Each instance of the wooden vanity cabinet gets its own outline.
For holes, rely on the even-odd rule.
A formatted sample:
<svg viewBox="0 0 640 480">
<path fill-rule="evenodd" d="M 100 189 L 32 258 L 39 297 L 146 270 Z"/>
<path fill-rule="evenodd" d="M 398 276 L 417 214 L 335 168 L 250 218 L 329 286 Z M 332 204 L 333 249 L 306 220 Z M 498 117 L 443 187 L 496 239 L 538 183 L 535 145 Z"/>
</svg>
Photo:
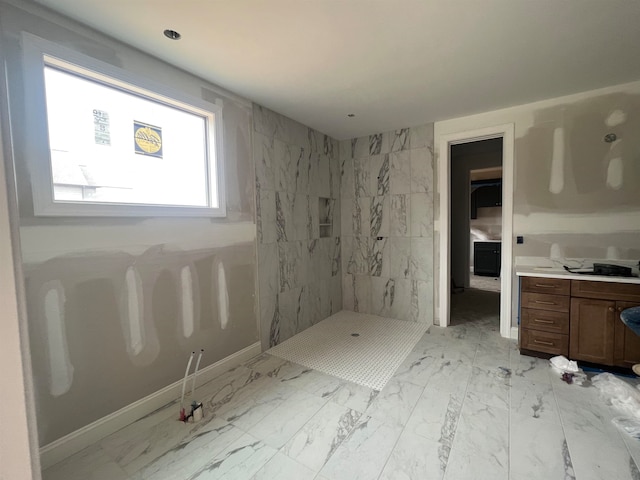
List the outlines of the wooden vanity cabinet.
<svg viewBox="0 0 640 480">
<path fill-rule="evenodd" d="M 640 305 L 640 284 L 561 279 L 551 279 L 532 277 L 521 277 L 521 306 L 520 347 L 525 353 L 560 354 L 567 356 L 572 360 L 579 360 L 597 364 L 630 368 L 635 364 L 640 363 L 640 338 L 620 320 L 620 314 L 624 309 Z"/>
</svg>

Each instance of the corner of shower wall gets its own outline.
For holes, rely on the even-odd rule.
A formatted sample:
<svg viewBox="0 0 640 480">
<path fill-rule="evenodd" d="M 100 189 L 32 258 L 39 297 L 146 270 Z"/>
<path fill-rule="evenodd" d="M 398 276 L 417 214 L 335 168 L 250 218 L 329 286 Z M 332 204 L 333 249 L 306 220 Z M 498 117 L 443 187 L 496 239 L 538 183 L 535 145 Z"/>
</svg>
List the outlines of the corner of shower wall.
<svg viewBox="0 0 640 480">
<path fill-rule="evenodd" d="M 256 210 L 257 214 L 259 315 L 263 350 L 270 348 L 342 309 L 341 264 L 341 234 L 339 216 L 341 209 L 340 186 L 341 177 L 337 140 L 259 105 L 253 104 L 253 153 L 256 170 Z M 323 212 L 318 210 L 322 198 Z"/>
</svg>

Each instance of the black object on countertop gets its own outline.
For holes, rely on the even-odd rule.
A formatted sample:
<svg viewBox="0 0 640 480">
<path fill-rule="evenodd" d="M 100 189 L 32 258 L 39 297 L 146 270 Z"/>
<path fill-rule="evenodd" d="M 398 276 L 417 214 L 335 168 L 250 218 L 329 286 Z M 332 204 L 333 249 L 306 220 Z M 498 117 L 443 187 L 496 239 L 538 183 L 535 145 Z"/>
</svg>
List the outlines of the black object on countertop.
<svg viewBox="0 0 640 480">
<path fill-rule="evenodd" d="M 610 264 L 594 263 L 593 266 L 593 270 L 580 270 L 572 269 L 567 266 L 563 266 L 565 270 L 571 273 L 596 275 L 607 276 L 632 277 L 634 276 L 632 273 L 632 269 L 628 267 Z"/>
</svg>

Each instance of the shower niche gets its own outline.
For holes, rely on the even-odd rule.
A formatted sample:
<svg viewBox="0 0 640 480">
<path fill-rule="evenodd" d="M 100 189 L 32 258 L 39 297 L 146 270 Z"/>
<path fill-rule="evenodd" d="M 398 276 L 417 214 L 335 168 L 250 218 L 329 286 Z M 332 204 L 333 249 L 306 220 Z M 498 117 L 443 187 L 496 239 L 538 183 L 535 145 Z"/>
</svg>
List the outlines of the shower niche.
<svg viewBox="0 0 640 480">
<path fill-rule="evenodd" d="M 333 232 L 333 219 L 334 201 L 333 199 L 320 197 L 319 200 L 319 205 L 318 209 L 319 213 L 319 238 L 331 237 Z"/>
</svg>

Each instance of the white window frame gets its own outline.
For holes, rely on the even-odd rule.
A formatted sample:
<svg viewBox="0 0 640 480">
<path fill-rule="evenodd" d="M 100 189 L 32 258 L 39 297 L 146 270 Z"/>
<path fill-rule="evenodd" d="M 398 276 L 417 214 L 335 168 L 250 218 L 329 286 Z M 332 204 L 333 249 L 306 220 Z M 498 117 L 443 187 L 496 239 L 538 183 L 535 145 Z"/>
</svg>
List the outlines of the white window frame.
<svg viewBox="0 0 640 480">
<path fill-rule="evenodd" d="M 135 74 L 27 33 L 23 33 L 22 38 L 25 96 L 25 126 L 23 140 L 30 173 L 34 212 L 35 216 L 120 217 L 154 217 L 159 216 L 226 217 L 226 202 L 224 174 L 222 106 L 187 95 L 173 88 L 152 81 Z M 81 201 L 55 201 L 54 196 L 51 156 L 49 145 L 44 69 L 46 65 L 65 70 L 97 82 L 103 81 L 105 85 L 116 87 L 148 99 L 206 117 L 207 151 L 207 184 L 208 206 L 192 206 L 133 203 L 105 203 Z"/>
</svg>

